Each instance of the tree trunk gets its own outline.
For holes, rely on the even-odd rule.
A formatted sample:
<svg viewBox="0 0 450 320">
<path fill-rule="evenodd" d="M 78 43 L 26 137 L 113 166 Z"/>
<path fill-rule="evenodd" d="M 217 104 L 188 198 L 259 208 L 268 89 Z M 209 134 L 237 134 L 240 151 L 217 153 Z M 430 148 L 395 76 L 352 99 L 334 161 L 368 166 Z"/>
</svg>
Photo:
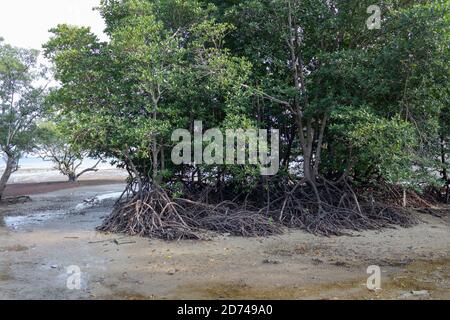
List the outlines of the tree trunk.
<svg viewBox="0 0 450 320">
<path fill-rule="evenodd" d="M 407 207 L 407 195 L 406 188 L 404 187 L 402 188 L 403 198 L 402 203 L 402 207 L 405 208 Z"/>
<path fill-rule="evenodd" d="M 9 156 L 7 158 L 5 170 L 2 175 L 1 179 L 0 180 L 0 202 L 3 198 L 4 192 L 8 181 L 12 173 L 16 171 L 17 169 L 17 165 L 18 161 L 13 157 Z"/>
<path fill-rule="evenodd" d="M 152 167 L 153 165 L 152 174 L 153 182 L 156 182 L 158 175 L 158 150 L 156 137 L 153 137 L 152 148 Z"/>
<path fill-rule="evenodd" d="M 441 136 L 441 160 L 443 165 L 442 170 L 442 175 L 443 179 L 447 184 L 449 180 L 447 169 L 446 166 L 447 166 L 446 157 L 446 140 L 444 136 Z"/>
<path fill-rule="evenodd" d="M 298 133 L 300 140 L 300 145 L 303 153 L 304 165 L 304 178 L 313 185 L 316 183 L 315 168 L 312 162 L 313 158 L 313 153 L 315 132 L 311 118 L 306 120 L 306 125 L 303 124 L 304 118 L 304 111 L 309 107 L 309 101 L 306 87 L 306 83 L 304 71 L 304 66 L 300 46 L 300 39 L 298 33 L 298 26 L 293 23 L 291 3 L 289 0 L 288 5 L 288 25 L 290 36 L 287 42 L 290 52 L 291 57 L 290 57 L 293 70 L 294 87 L 301 92 L 301 96 L 303 97 L 303 105 L 302 107 L 298 97 L 294 97 L 294 104 L 293 108 L 296 118 Z"/>
<path fill-rule="evenodd" d="M 71 172 L 68 174 L 69 182 L 72 183 L 78 182 L 77 181 L 77 174 L 76 176 L 75 172 Z"/>
<path fill-rule="evenodd" d="M 445 202 L 448 203 L 450 202 L 450 180 L 447 169 L 447 165 L 446 156 L 447 142 L 445 137 L 441 135 L 441 152 L 442 170 L 441 174 L 445 184 L 446 192 L 445 198 Z"/>
<path fill-rule="evenodd" d="M 159 150 L 158 146 L 157 135 L 153 132 L 152 141 L 151 151 L 152 155 L 152 175 L 153 183 L 158 184 L 159 184 L 159 167 L 158 158 Z M 159 84 L 158 86 L 158 94 L 154 93 L 152 93 L 153 105 L 154 103 L 153 110 L 153 121 L 156 122 L 158 118 L 158 109 L 160 98 L 161 98 Z"/>
</svg>

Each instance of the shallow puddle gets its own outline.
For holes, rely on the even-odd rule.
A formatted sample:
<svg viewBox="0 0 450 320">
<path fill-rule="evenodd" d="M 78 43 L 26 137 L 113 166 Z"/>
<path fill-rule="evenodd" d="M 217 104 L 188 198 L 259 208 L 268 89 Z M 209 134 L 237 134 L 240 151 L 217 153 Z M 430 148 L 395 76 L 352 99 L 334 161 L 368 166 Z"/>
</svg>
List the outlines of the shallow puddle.
<svg viewBox="0 0 450 320">
<path fill-rule="evenodd" d="M 55 219 L 61 218 L 69 212 L 66 210 L 51 210 L 49 211 L 44 211 L 28 215 L 14 216 L 7 216 L 3 219 L 5 227 L 15 230 L 25 227 L 36 225 L 40 225 L 50 220 Z"/>
</svg>

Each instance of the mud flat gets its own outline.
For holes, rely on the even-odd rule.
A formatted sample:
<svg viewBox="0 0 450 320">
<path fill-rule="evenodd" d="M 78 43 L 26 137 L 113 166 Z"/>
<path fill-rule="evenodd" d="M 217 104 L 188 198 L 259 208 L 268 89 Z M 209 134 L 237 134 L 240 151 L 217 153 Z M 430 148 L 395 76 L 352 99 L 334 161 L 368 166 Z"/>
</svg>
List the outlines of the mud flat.
<svg viewBox="0 0 450 320">
<path fill-rule="evenodd" d="M 72 189 L 81 187 L 92 186 L 106 185 L 115 184 L 123 184 L 124 179 L 119 178 L 115 178 L 107 180 L 84 180 L 74 183 L 58 181 L 53 182 L 41 183 L 23 183 L 13 184 L 7 185 L 5 192 L 5 197 L 14 197 L 25 196 L 48 193 L 51 192 L 66 189 Z"/>
<path fill-rule="evenodd" d="M 0 207 L 3 218 L 0 227 L 0 299 L 254 299 L 450 299 L 450 228 L 447 220 L 424 215 L 419 216 L 424 221 L 411 229 L 393 229 L 380 232 L 362 232 L 352 236 L 325 238 L 294 230 L 277 237 L 248 239 L 218 235 L 210 241 L 195 241 L 169 242 L 95 232 L 95 228 L 111 211 L 114 201 L 109 195 L 120 193 L 125 185 L 116 183 L 105 185 L 91 185 L 32 195 L 32 202 Z M 371 265 L 379 265 L 382 271 L 382 290 L 373 292 L 366 289 L 367 269 Z M 69 290 L 67 286 L 68 266 L 79 266 L 81 273 L 81 290 Z M 84 199 L 98 197 L 103 202 L 77 210 Z"/>
</svg>

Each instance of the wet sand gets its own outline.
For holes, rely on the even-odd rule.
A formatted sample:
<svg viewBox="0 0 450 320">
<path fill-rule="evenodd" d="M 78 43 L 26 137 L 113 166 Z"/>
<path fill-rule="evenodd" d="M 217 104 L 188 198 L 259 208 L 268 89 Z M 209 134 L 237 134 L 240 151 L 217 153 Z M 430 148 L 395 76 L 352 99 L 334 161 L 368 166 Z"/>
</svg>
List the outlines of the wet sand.
<svg viewBox="0 0 450 320">
<path fill-rule="evenodd" d="M 450 299 L 450 229 L 447 220 L 424 215 L 419 216 L 424 221 L 411 229 L 395 229 L 357 233 L 352 237 L 318 237 L 293 229 L 283 236 L 248 239 L 219 235 L 210 241 L 191 241 L 169 242 L 95 232 L 95 228 L 111 211 L 114 201 L 107 201 L 98 206 L 79 212 L 72 211 L 83 199 L 121 191 L 125 186 L 118 184 L 95 186 L 85 186 L 32 196 L 33 202 L 0 207 L 6 221 L 0 229 L 0 299 L 267 299 Z M 366 289 L 367 269 L 371 265 L 379 265 L 382 271 L 382 290 L 373 292 Z M 81 290 L 69 290 L 66 284 L 68 276 L 66 267 L 78 265 L 82 272 Z M 410 291 L 427 290 L 425 295 L 411 295 Z M 12 223 L 18 216 L 26 216 L 17 224 Z"/>
<path fill-rule="evenodd" d="M 109 185 L 114 184 L 123 184 L 124 178 L 118 178 L 106 180 L 84 180 L 73 183 L 57 181 L 53 182 L 29 183 L 24 183 L 10 184 L 6 186 L 5 193 L 5 197 L 10 197 L 27 196 L 39 194 L 43 194 L 60 190 L 77 188 L 89 186 Z"/>
</svg>

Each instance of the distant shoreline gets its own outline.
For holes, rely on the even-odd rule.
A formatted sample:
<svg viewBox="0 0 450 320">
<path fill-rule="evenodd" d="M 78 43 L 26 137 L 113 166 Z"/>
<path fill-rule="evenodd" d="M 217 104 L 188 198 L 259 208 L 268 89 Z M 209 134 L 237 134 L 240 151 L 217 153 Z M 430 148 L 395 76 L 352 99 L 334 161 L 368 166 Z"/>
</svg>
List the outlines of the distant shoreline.
<svg viewBox="0 0 450 320">
<path fill-rule="evenodd" d="M 68 181 L 68 178 L 62 174 L 48 163 L 42 162 L 40 164 L 36 163 L 39 159 L 33 159 L 30 162 L 23 165 L 19 165 L 19 169 L 17 172 L 13 173 L 9 180 L 8 184 L 38 183 L 53 182 L 64 182 Z M 89 172 L 81 176 L 81 180 L 124 180 L 128 177 L 128 173 L 126 170 L 118 168 L 107 163 L 101 163 L 98 167 L 96 172 Z M 78 170 L 79 172 L 91 166 L 88 160 L 85 165 L 81 166 Z M 0 174 L 4 169 L 0 166 Z"/>
</svg>

